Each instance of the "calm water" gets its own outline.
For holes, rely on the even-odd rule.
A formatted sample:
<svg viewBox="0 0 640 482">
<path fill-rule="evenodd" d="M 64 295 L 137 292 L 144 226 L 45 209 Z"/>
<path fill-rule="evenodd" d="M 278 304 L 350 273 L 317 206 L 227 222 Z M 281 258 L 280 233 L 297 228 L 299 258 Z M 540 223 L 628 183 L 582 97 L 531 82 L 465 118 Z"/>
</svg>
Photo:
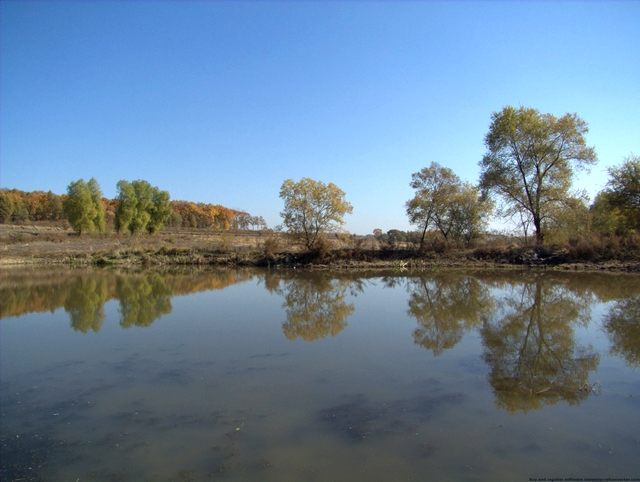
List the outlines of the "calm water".
<svg viewBox="0 0 640 482">
<path fill-rule="evenodd" d="M 579 477 L 640 477 L 640 276 L 528 272 L 374 272 L 352 273 L 292 271 L 86 271 L 41 269 L 29 271 L 3 270 L 0 277 L 1 381 L 1 479 L 63 481 L 151 481 L 254 480 L 275 481 L 520 480 Z"/>
</svg>

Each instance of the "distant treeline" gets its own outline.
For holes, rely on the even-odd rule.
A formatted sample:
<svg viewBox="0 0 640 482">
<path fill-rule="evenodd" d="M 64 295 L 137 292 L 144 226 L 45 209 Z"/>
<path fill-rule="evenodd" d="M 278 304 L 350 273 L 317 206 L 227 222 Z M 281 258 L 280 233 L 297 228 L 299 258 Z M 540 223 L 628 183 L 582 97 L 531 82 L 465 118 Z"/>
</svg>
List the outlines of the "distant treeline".
<svg viewBox="0 0 640 482">
<path fill-rule="evenodd" d="M 174 227 L 197 228 L 210 228 L 224 230 L 266 229 L 267 225 L 262 216 L 253 216 L 246 212 L 228 208 L 221 205 L 176 200 L 170 201 L 171 215 L 164 221 L 165 226 Z M 36 191 L 28 192 L 17 189 L 10 189 L 2 188 L 0 192 L 0 223 L 12 223 L 44 221 L 57 222 L 67 220 L 63 207 L 63 203 L 68 194 L 57 195 L 52 192 Z M 107 227 L 114 229 L 117 209 L 119 199 L 110 199 L 102 197 L 102 203 Z"/>
</svg>

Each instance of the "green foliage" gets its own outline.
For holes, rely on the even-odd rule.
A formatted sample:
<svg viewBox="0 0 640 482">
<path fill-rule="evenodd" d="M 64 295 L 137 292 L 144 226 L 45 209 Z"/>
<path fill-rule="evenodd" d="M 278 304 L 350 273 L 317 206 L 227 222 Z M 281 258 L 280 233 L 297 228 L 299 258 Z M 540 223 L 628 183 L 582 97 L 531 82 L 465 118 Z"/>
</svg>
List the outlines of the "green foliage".
<svg viewBox="0 0 640 482">
<path fill-rule="evenodd" d="M 411 224 L 420 226 L 422 233 L 421 243 L 423 242 L 427 229 L 440 229 L 445 227 L 448 210 L 448 202 L 454 195 L 460 182 L 460 180 L 451 169 L 443 167 L 434 162 L 428 168 L 424 168 L 419 172 L 412 174 L 411 187 L 416 190 L 415 197 L 406 203 L 407 214 Z M 449 231 L 445 228 L 443 234 L 446 238 Z"/>
<path fill-rule="evenodd" d="M 450 239 L 457 242 L 463 242 L 468 244 L 475 240 L 479 239 L 486 228 L 488 220 L 492 213 L 493 209 L 493 203 L 490 198 L 481 196 L 478 188 L 468 183 L 460 185 L 457 194 L 450 200 L 449 213 Z"/>
<path fill-rule="evenodd" d="M 11 220 L 14 210 L 15 205 L 11 198 L 4 190 L 0 190 L 0 223 L 5 223 Z"/>
<path fill-rule="evenodd" d="M 614 202 L 627 207 L 636 209 L 640 209 L 640 157 L 630 154 L 624 161 L 620 167 L 612 167 L 608 169 L 611 178 L 607 185 L 613 195 Z"/>
<path fill-rule="evenodd" d="M 534 225 L 537 243 L 542 244 L 544 240 L 544 225 L 559 212 L 559 207 L 568 198 L 574 169 L 593 165 L 597 160 L 594 149 L 586 146 L 584 136 L 588 131 L 587 124 L 575 114 L 567 114 L 560 118 L 547 114 L 542 114 L 536 109 L 522 107 L 516 108 L 509 106 L 493 113 L 491 126 L 485 138 L 487 152 L 480 163 L 481 171 L 480 186 L 483 192 L 499 196 L 504 203 L 500 213 L 506 217 L 518 217 L 522 224 L 530 223 Z"/>
<path fill-rule="evenodd" d="M 101 328 L 105 318 L 104 305 L 107 299 L 108 291 L 108 286 L 105 278 L 91 277 L 78 277 L 76 281 L 71 288 L 64 303 L 65 310 L 69 315 L 72 329 L 86 334 L 90 329 L 97 333 Z"/>
<path fill-rule="evenodd" d="M 619 167 L 612 167 L 608 169 L 610 177 L 605 189 L 598 194 L 590 208 L 590 212 L 593 230 L 599 234 L 612 235 L 627 235 L 640 232 L 640 157 L 630 154 Z"/>
<path fill-rule="evenodd" d="M 117 182 L 117 198 L 119 202 L 116 209 L 115 224 L 117 232 L 124 230 L 129 230 L 132 234 L 145 229 L 150 217 L 148 212 L 150 201 L 150 193 L 145 188 L 150 185 L 144 181 L 134 181 L 130 183 L 124 180 Z"/>
<path fill-rule="evenodd" d="M 167 220 L 171 217 L 172 213 L 169 194 L 167 191 L 161 191 L 157 188 L 153 188 L 152 199 L 152 204 L 150 210 L 150 219 L 146 230 L 151 234 L 158 232 L 163 226 L 166 220 Z"/>
<path fill-rule="evenodd" d="M 588 235 L 591 231 L 592 219 L 587 202 L 587 196 L 584 194 L 579 197 L 568 197 L 561 202 L 553 205 L 549 216 L 543 225 L 543 229 L 547 233 L 546 240 L 553 243 L 563 242 L 575 237 Z"/>
<path fill-rule="evenodd" d="M 30 217 L 27 199 L 30 194 L 16 189 L 2 189 L 0 196 L 0 222 L 4 223 L 8 222 L 25 221 L 31 218 Z"/>
<path fill-rule="evenodd" d="M 67 189 L 67 196 L 63 203 L 63 209 L 69 223 L 76 232 L 82 235 L 82 232 L 104 231 L 105 225 L 105 218 L 101 200 L 102 198 L 102 193 L 96 180 L 93 178 L 86 184 L 83 179 L 70 183 Z"/>
<path fill-rule="evenodd" d="M 412 174 L 411 187 L 416 190 L 414 198 L 405 203 L 410 223 L 419 226 L 422 232 L 421 244 L 423 244 L 428 229 L 437 229 L 445 239 L 460 242 L 468 243 L 480 237 L 493 208 L 492 202 L 486 197 L 481 197 L 478 188 L 468 183 L 462 183 L 460 179 L 451 169 L 443 167 L 434 162 L 428 168 L 424 168 L 419 172 Z"/>
<path fill-rule="evenodd" d="M 415 243 L 419 243 L 421 239 L 421 233 L 417 232 L 407 232 L 395 229 L 391 229 L 384 233 L 377 236 L 377 240 L 384 243 L 395 243 L 404 242 Z"/>
<path fill-rule="evenodd" d="M 590 208 L 591 219 L 593 230 L 598 233 L 610 235 L 615 234 L 624 234 L 627 230 L 627 225 L 626 218 L 623 213 L 612 201 L 611 193 L 607 191 L 602 191 L 596 197 Z"/>
<path fill-rule="evenodd" d="M 618 232 L 640 232 L 640 157 L 631 155 L 626 158 L 620 167 L 613 167 L 608 169 L 610 180 L 608 181 L 603 200 L 607 201 L 600 206 L 606 209 L 607 207 L 617 215 L 618 219 Z"/>
<path fill-rule="evenodd" d="M 147 276 L 122 276 L 117 279 L 115 292 L 120 304 L 119 311 L 121 317 L 120 324 L 123 328 L 129 328 L 133 326 L 144 327 L 151 325 L 155 320 L 166 314 L 171 313 L 172 309 L 171 299 L 173 291 L 160 274 L 155 273 Z"/>
<path fill-rule="evenodd" d="M 285 202 L 284 211 L 280 213 L 284 220 L 284 225 L 294 237 L 300 239 L 309 250 L 314 247 L 320 237 L 329 230 L 338 230 L 340 226 L 344 224 L 343 218 L 345 214 L 351 214 L 353 209 L 350 203 L 345 200 L 345 193 L 333 183 L 326 184 L 307 178 L 303 178 L 297 183 L 290 179 L 283 182 L 280 192 L 280 196 Z"/>
<path fill-rule="evenodd" d="M 147 181 L 139 180 L 130 182 L 122 180 L 117 183 L 117 194 L 118 204 L 115 214 L 116 231 L 127 230 L 132 234 L 146 230 L 151 234 L 160 230 L 166 220 L 168 220 L 172 213 L 169 200 L 169 195 L 167 191 L 161 191 L 156 187 L 152 187 Z"/>
<path fill-rule="evenodd" d="M 102 192 L 95 178 L 91 178 L 87 186 L 90 193 L 91 198 L 91 202 L 93 206 L 95 214 L 93 221 L 95 229 L 101 232 L 105 231 L 105 214 L 104 209 L 102 203 Z"/>
</svg>

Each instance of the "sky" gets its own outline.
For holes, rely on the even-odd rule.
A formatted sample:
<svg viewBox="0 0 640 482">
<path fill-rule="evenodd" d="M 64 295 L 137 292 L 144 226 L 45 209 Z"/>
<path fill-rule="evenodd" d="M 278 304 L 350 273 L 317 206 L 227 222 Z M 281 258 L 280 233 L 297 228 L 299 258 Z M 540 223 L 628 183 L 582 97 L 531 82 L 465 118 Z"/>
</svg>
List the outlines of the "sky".
<svg viewBox="0 0 640 482">
<path fill-rule="evenodd" d="M 270 228 L 282 223 L 279 190 L 284 180 L 306 177 L 341 187 L 353 208 L 344 227 L 354 234 L 369 234 L 376 228 L 410 230 L 404 204 L 412 197 L 411 174 L 435 162 L 452 169 L 463 180 L 477 184 L 491 115 L 508 105 L 531 107 L 558 116 L 574 112 L 588 123 L 587 145 L 594 146 L 600 163 L 576 177 L 574 188 L 586 190 L 592 199 L 607 183 L 607 167 L 618 165 L 631 153 L 640 154 L 640 2 L 378 1 L 1 1 L 0 10 L 0 187 L 65 193 L 69 182 L 95 177 L 107 198 L 115 198 L 117 181 L 142 179 L 170 193 L 171 199 L 218 204 L 264 217 Z"/>
</svg>

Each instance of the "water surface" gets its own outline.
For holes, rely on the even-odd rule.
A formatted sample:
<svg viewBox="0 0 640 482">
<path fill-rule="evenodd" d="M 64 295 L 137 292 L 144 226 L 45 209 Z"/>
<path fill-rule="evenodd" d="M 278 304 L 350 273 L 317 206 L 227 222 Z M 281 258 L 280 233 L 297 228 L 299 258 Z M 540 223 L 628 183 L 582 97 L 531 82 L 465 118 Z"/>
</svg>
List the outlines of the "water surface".
<svg viewBox="0 0 640 482">
<path fill-rule="evenodd" d="M 640 477 L 640 276 L 528 272 L 358 272 L 168 270 L 164 271 L 70 270 L 4 270 L 0 284 L 2 451 L 0 474 L 1 480 L 144 481 L 257 480 L 271 481 L 504 480 L 582 477 Z"/>
</svg>

